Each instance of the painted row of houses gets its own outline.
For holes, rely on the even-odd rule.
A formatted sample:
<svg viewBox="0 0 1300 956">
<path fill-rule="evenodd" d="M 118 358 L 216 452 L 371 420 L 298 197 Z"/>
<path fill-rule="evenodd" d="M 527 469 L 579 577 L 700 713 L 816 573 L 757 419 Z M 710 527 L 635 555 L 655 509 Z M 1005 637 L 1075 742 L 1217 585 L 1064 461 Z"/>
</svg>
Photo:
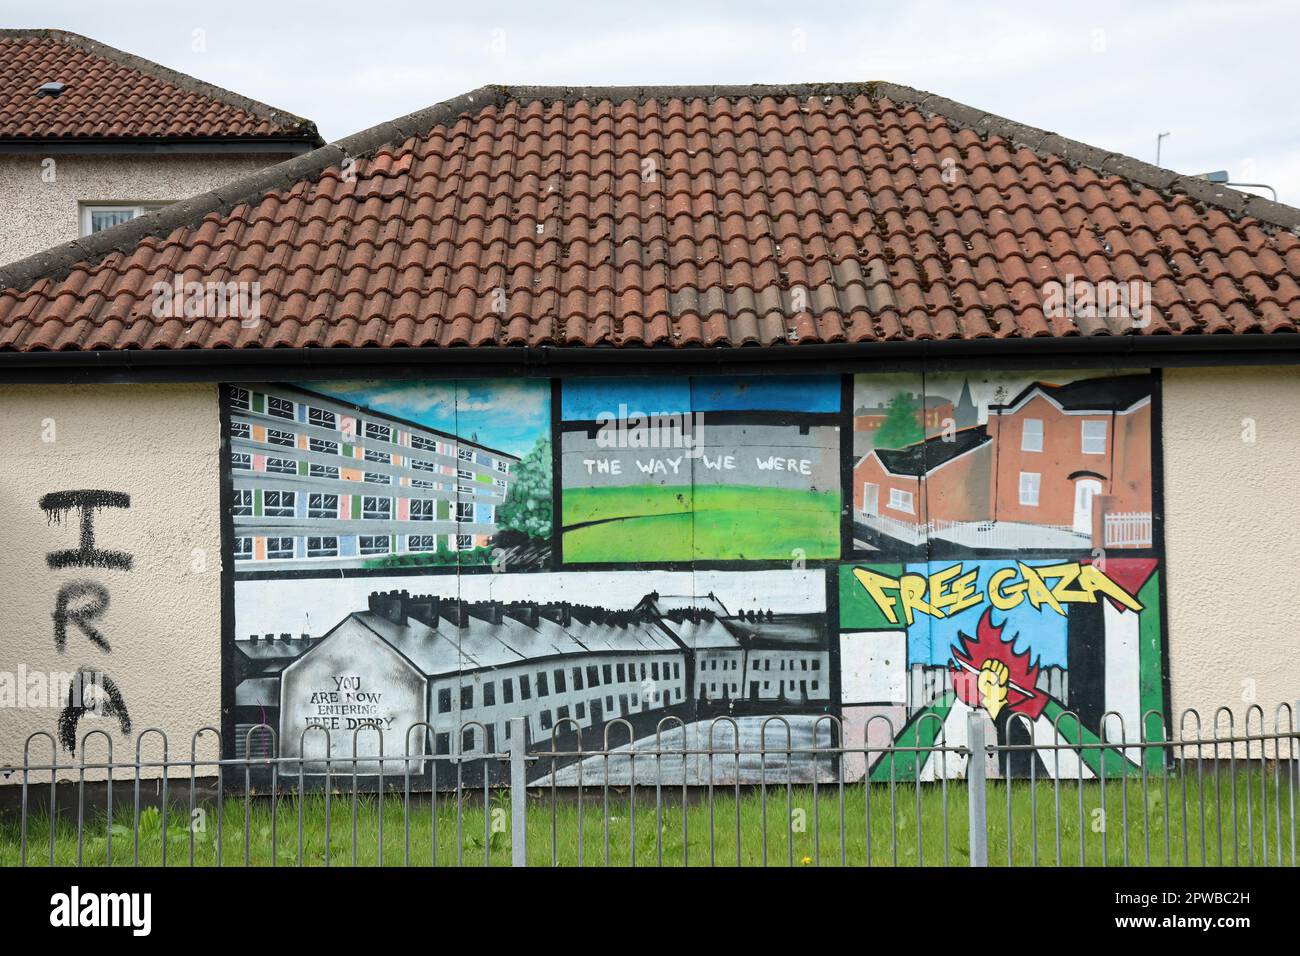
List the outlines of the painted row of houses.
<svg viewBox="0 0 1300 956">
<path fill-rule="evenodd" d="M 323 736 L 307 727 L 328 728 L 333 758 L 350 760 L 355 731 L 359 756 L 374 758 L 382 732 L 385 754 L 404 754 L 408 727 L 427 721 L 429 740 L 411 737 L 411 753 L 501 752 L 510 744 L 511 718 L 525 717 L 529 743 L 548 749 L 552 733 L 599 729 L 612 719 L 688 715 L 695 706 L 759 705 L 768 713 L 829 701 L 829 654 L 822 621 L 815 615 L 731 614 L 716 598 L 672 597 L 650 593 L 634 607 L 620 610 L 561 602 L 471 602 L 405 592 L 372 592 L 366 609 L 350 614 L 319 638 L 266 635 L 237 641 L 242 677 L 235 696 L 237 739 L 242 745 L 246 728 L 262 722 L 278 727 L 284 755 L 324 757 Z M 323 772 L 323 763 L 309 760 L 306 772 Z"/>
<path fill-rule="evenodd" d="M 990 406 L 986 422 L 934 436 L 900 449 L 873 449 L 853 468 L 855 517 L 859 535 L 906 546 L 920 546 L 937 537 L 968 547 L 994 549 L 1041 548 L 1148 547 L 1152 544 L 1151 408 L 1152 378 L 1146 374 L 1081 379 L 1067 384 L 1032 383 L 1006 403 Z"/>
<path fill-rule="evenodd" d="M 230 387 L 231 506 L 235 560 L 247 566 L 267 564 L 278 568 L 358 565 L 387 555 L 458 551 L 487 546 L 498 530 L 497 513 L 508 494 L 517 457 L 450 434 L 328 396 L 286 386 Z"/>
</svg>

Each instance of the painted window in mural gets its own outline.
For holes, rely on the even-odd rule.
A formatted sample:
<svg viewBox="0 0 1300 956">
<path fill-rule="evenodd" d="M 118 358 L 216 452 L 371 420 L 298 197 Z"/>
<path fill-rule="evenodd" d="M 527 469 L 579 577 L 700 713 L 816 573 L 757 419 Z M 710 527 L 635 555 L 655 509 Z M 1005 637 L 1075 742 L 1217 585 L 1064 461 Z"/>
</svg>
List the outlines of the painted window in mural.
<svg viewBox="0 0 1300 956">
<path fill-rule="evenodd" d="M 386 755 L 505 751 L 514 718 L 520 717 L 532 750 L 599 746 L 612 720 L 610 744 L 630 752 L 654 747 L 725 750 L 770 748 L 827 746 L 878 748 L 837 765 L 794 759 L 803 779 L 928 778 L 965 771 L 952 753 L 938 766 L 906 756 L 881 759 L 881 746 L 963 742 L 970 714 L 985 719 L 1000 740 L 1043 747 L 1097 742 L 1105 714 L 1110 740 L 1135 737 L 1166 709 L 1158 487 L 1153 479 L 1157 377 L 1147 371 L 1106 373 L 969 373 L 410 382 L 322 382 L 226 388 L 228 529 L 234 614 L 227 624 L 228 736 L 238 754 L 252 725 L 276 727 L 285 755 L 302 755 L 308 776 L 324 771 L 326 727 L 331 758 L 351 761 L 354 730 L 363 771 L 376 774 L 380 732 Z M 999 773 L 1075 776 L 1136 771 L 1133 754 L 1113 749 L 1020 751 Z M 533 766 L 531 782 L 573 784 L 585 773 L 631 783 L 630 762 Z M 707 781 L 707 756 L 636 763 L 639 784 L 660 769 L 674 780 Z M 762 774 L 757 753 L 713 774 L 752 783 Z M 411 769 L 431 786 L 434 760 Z"/>
</svg>

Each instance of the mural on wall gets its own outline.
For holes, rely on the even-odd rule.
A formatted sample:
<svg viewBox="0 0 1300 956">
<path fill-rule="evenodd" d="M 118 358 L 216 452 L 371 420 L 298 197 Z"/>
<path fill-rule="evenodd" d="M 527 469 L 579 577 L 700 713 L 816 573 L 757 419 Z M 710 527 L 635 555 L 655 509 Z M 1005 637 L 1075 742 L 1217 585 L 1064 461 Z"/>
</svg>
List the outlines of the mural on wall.
<svg viewBox="0 0 1300 956">
<path fill-rule="evenodd" d="M 565 564 L 659 562 L 723 559 L 743 560 L 838 557 L 840 536 L 840 380 L 832 376 L 627 379 L 568 379 L 561 386 L 561 461 L 563 553 Z"/>
<path fill-rule="evenodd" d="M 223 389 L 229 443 L 225 470 L 233 611 L 226 638 L 227 740 L 242 755 L 249 727 L 268 724 L 310 777 L 325 771 L 324 728 L 336 766 L 350 768 L 355 731 L 361 771 L 379 776 L 379 739 L 390 758 L 410 744 L 413 755 L 507 751 L 512 717 L 524 717 L 531 751 L 601 747 L 610 720 L 609 744 L 627 758 L 530 764 L 530 783 L 637 782 L 753 779 L 781 764 L 787 725 L 792 748 L 832 747 L 840 719 L 848 747 L 964 741 L 970 714 L 989 721 L 991 739 L 1042 746 L 1095 742 L 1105 712 L 1134 739 L 1148 711 L 1165 714 L 1162 557 L 1153 464 L 1156 375 L 1130 371 L 655 378 L 244 385 Z M 881 761 L 878 753 L 834 763 L 793 756 L 797 779 L 893 779 L 961 772 L 956 754 L 939 767 L 907 755 Z M 1131 773 L 1136 756 L 1118 749 L 1025 751 L 1003 760 L 1002 774 Z M 657 737 L 662 750 L 754 751 L 725 766 L 704 756 L 651 757 Z M 423 759 L 410 769 L 430 786 L 435 762 Z M 406 766 L 395 759 L 382 773 L 401 776 Z"/>
<path fill-rule="evenodd" d="M 855 551 L 918 556 L 945 553 L 1152 547 L 1154 533 L 1151 476 L 1153 375 L 1146 373 L 1093 373 L 890 375 L 855 377 L 854 391 L 853 520 Z"/>
<path fill-rule="evenodd" d="M 841 697 L 846 737 L 859 743 L 867 731 L 871 747 L 887 746 L 891 728 L 900 747 L 929 746 L 940 738 L 952 747 L 966 743 L 969 715 L 979 713 L 992 725 L 985 739 L 1044 747 L 1098 743 L 1103 714 L 1114 713 L 1106 722 L 1107 740 L 1137 740 L 1146 713 L 1165 714 L 1159 564 L 1155 558 L 1061 558 L 1050 560 L 967 560 L 844 565 L 839 576 Z M 1027 775 L 1031 758 L 1038 776 L 1094 777 L 1105 760 L 1107 777 L 1135 771 L 1136 752 L 1099 748 L 1009 752 L 1003 755 L 1001 774 Z M 900 751 L 898 756 L 874 754 L 869 769 L 873 779 L 927 779 L 964 773 L 964 758 L 954 754 L 926 759 L 918 769 L 915 754 Z M 1154 735 L 1159 729 L 1153 720 L 1145 730 Z"/>
<path fill-rule="evenodd" d="M 284 756 L 304 758 L 304 774 L 325 773 L 325 734 L 306 732 L 308 727 L 326 727 L 335 769 L 350 769 L 355 737 L 360 771 L 379 775 L 379 729 L 388 757 L 406 753 L 406 729 L 425 721 L 409 741 L 412 754 L 499 753 L 511 746 L 512 718 L 525 718 L 526 745 L 533 751 L 589 749 L 603 743 L 606 721 L 628 721 L 610 732 L 610 746 L 639 751 L 655 747 L 655 732 L 666 718 L 676 718 L 661 739 L 664 749 L 692 748 L 708 735 L 711 718 L 725 714 L 736 721 L 741 747 L 757 749 L 763 720 L 778 714 L 791 726 L 795 746 L 830 745 L 830 722 L 815 723 L 831 709 L 831 656 L 822 570 L 739 572 L 601 572 L 516 575 L 498 582 L 491 575 L 350 578 L 342 581 L 263 579 L 236 583 L 237 628 L 249 637 L 235 640 L 235 730 L 241 735 L 260 722 L 277 727 Z M 707 770 L 678 759 L 675 779 L 707 780 Z M 757 758 L 726 770 L 746 781 L 759 773 Z M 611 781 L 630 780 L 632 759 L 610 764 Z M 715 745 L 730 751 L 736 735 L 724 728 Z M 768 730 L 769 747 L 784 746 L 784 733 Z M 405 763 L 396 759 L 381 772 L 404 775 Z M 641 761 L 637 777 L 654 770 L 652 758 Z M 539 763 L 531 771 L 537 779 L 554 770 Z M 562 782 L 580 771 L 572 767 L 558 771 Z M 428 773 L 425 762 L 415 761 L 412 775 Z"/>
<path fill-rule="evenodd" d="M 551 498 L 550 403 L 548 382 L 327 383 L 226 388 L 230 427 L 234 558 L 240 569 L 290 570 L 495 565 L 511 569 L 544 566 L 550 555 Z"/>
</svg>

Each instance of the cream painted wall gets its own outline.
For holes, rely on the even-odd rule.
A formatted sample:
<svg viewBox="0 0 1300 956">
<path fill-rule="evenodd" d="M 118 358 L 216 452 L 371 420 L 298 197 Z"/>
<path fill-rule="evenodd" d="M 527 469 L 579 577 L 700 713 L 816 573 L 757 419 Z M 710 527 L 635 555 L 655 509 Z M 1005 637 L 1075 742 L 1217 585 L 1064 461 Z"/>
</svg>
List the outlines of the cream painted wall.
<svg viewBox="0 0 1300 956">
<path fill-rule="evenodd" d="M 1164 374 L 1165 531 L 1168 565 L 1168 640 L 1174 720 L 1187 707 L 1196 707 L 1208 723 L 1219 705 L 1231 706 L 1240 724 L 1250 703 L 1263 705 L 1270 730 L 1276 705 L 1300 699 L 1300 633 L 1294 577 L 1300 569 L 1300 367 L 1167 370 Z"/>
<path fill-rule="evenodd" d="M 135 732 L 152 725 L 166 728 L 174 755 L 189 755 L 189 734 L 204 724 L 220 726 L 220 617 L 219 426 L 216 385 L 0 386 L 0 453 L 3 457 L 0 505 L 5 521 L 0 561 L 0 673 L 71 671 L 82 665 L 104 670 L 119 684 Z M 99 510 L 94 517 L 95 547 L 128 552 L 134 561 L 130 571 L 89 567 L 53 570 L 46 565 L 48 552 L 79 547 L 79 516 L 75 511 L 54 522 L 38 507 L 39 498 L 50 492 L 79 489 L 111 490 L 130 494 L 130 508 Z M 62 584 L 90 580 L 106 587 L 111 601 L 103 616 L 92 622 L 110 643 L 110 653 L 99 649 L 73 624 L 69 624 L 65 654 L 55 653 L 53 613 Z M 0 765 L 20 762 L 24 738 L 37 730 L 56 734 L 62 700 L 42 708 L 0 707 Z M 134 749 L 110 717 L 82 719 L 77 738 L 94 727 L 112 730 L 114 755 L 123 758 Z M 37 742 L 32 762 L 48 762 L 49 744 Z"/>
<path fill-rule="evenodd" d="M 80 203 L 175 201 L 213 189 L 238 177 L 289 158 L 291 154 L 110 156 L 54 155 L 53 181 L 44 178 L 43 154 L 0 155 L 0 266 L 80 236 Z"/>
</svg>

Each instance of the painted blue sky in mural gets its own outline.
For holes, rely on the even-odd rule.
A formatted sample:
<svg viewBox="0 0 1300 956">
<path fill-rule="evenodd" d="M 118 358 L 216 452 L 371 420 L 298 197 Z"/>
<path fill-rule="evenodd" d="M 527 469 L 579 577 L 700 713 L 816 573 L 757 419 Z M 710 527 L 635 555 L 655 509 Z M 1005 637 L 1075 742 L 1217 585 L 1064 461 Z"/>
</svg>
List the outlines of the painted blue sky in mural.
<svg viewBox="0 0 1300 956">
<path fill-rule="evenodd" d="M 301 387 L 465 438 L 491 448 L 521 457 L 531 450 L 537 439 L 549 433 L 550 417 L 550 385 L 545 380 L 465 380 L 461 381 L 356 381 L 299 383 Z"/>
<path fill-rule="evenodd" d="M 1027 601 L 1008 611 L 993 610 L 993 625 L 999 625 L 1005 620 L 1004 638 L 1015 636 L 1013 651 L 1018 654 L 1029 651 L 1031 664 L 1036 661 L 1040 666 L 1067 666 L 1067 617 L 1047 607 L 1037 610 Z M 974 639 L 979 618 L 990 605 L 985 601 L 949 617 L 937 618 L 922 614 L 917 616 L 907 632 L 909 662 L 936 665 L 946 665 L 952 657 L 952 646 L 960 647 L 959 631 Z M 977 591 L 987 594 L 991 575 L 998 569 L 1017 566 L 1015 560 L 961 561 L 966 571 L 979 568 Z M 941 561 L 928 563 L 908 563 L 906 571 L 927 576 L 949 567 L 954 562 Z M 1049 565 L 1056 561 L 1026 561 L 1029 566 Z M 1070 605 L 1064 605 L 1068 615 Z"/>
<path fill-rule="evenodd" d="M 626 406 L 628 414 L 678 414 L 689 412 L 766 410 L 808 412 L 836 412 L 840 410 L 840 381 L 834 376 L 704 376 L 687 379 L 652 378 L 644 379 L 567 379 L 562 386 L 562 418 L 567 421 L 594 421 L 603 416 L 619 416 L 621 406 Z"/>
</svg>

